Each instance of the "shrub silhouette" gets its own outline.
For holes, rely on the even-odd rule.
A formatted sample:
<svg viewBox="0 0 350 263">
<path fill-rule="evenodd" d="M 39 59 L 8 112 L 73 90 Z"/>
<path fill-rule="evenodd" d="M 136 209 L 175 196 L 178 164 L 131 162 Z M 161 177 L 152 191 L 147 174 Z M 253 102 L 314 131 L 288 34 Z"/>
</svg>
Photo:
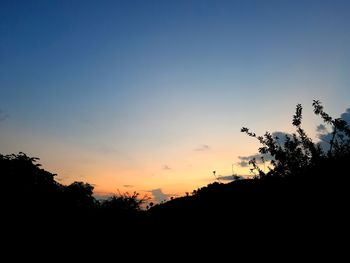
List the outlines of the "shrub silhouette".
<svg viewBox="0 0 350 263">
<path fill-rule="evenodd" d="M 38 163 L 39 158 L 27 156 L 25 153 L 20 152 L 19 154 L 0 155 L 0 170 L 2 177 L 3 194 L 7 199 L 7 203 L 14 205 L 37 206 L 47 205 L 53 208 L 57 206 L 69 208 L 97 208 L 101 205 L 103 208 L 135 211 L 139 211 L 147 199 L 147 197 L 139 198 L 139 194 L 135 192 L 133 194 L 125 193 L 118 196 L 116 194 L 100 204 L 94 197 L 93 192 L 94 187 L 90 184 L 83 182 L 74 182 L 66 186 L 59 183 L 53 178 L 57 175 L 40 168 L 42 166 Z"/>
<path fill-rule="evenodd" d="M 132 213 L 136 212 L 141 211 L 143 203 L 144 205 L 148 199 L 147 195 L 141 198 L 139 197 L 139 193 L 135 192 L 131 194 L 127 192 L 122 194 L 120 192 L 119 195 L 114 195 L 103 201 L 101 201 L 101 207 L 106 210 L 112 211 L 116 213 Z"/>
<path fill-rule="evenodd" d="M 53 174 L 40 168 L 41 165 L 36 162 L 40 159 L 33 156 L 32 158 L 21 152 L 18 154 L 4 155 L 0 155 L 0 169 L 2 177 L 1 180 L 2 186 L 2 191 L 7 200 L 6 199 L 6 204 L 21 207 L 55 207 L 61 199 L 63 186 L 55 181 L 54 178 L 55 174 Z"/>
<path fill-rule="evenodd" d="M 348 163 L 350 159 L 349 142 L 349 128 L 343 120 L 332 118 L 325 113 L 319 101 L 314 101 L 313 105 L 315 114 L 320 115 L 325 122 L 332 127 L 333 141 L 329 141 L 330 147 L 324 150 L 319 143 L 313 142 L 302 127 L 302 106 L 298 104 L 292 120 L 296 132 L 290 135 L 286 135 L 283 142 L 267 131 L 263 136 L 258 136 L 247 128 L 242 128 L 242 132 L 258 140 L 262 145 L 259 149 L 260 154 L 270 154 L 273 158 L 272 163 L 267 172 L 261 169 L 254 159 L 250 161 L 257 176 L 252 179 L 241 179 L 225 184 L 218 182 L 213 183 L 193 191 L 192 195 L 176 198 L 165 203 L 150 208 L 149 212 L 158 224 L 165 227 L 169 224 L 183 224 L 190 232 L 200 222 L 208 227 L 213 226 L 232 226 L 227 222 L 241 226 L 232 228 L 235 235 L 242 229 L 241 236 L 247 236 L 247 231 L 254 235 L 261 230 L 265 236 L 274 231 L 279 234 L 291 229 L 290 234 L 302 235 L 305 228 L 310 232 L 313 228 L 319 232 L 316 225 L 322 225 L 326 229 L 331 229 L 336 225 L 343 228 L 342 220 L 347 206 L 348 192 L 347 185 Z M 328 220 L 326 215 L 331 215 L 332 219 Z"/>
<path fill-rule="evenodd" d="M 38 163 L 39 158 L 27 156 L 25 153 L 20 152 L 20 154 L 0 155 L 0 171 L 2 176 L 1 180 L 2 188 L 2 195 L 6 198 L 5 205 L 13 210 L 22 209 L 30 210 L 35 209 L 36 213 L 40 212 L 70 210 L 70 212 L 77 209 L 82 210 L 87 210 L 103 208 L 108 208 L 108 210 L 129 211 L 139 211 L 142 204 L 147 200 L 138 198 L 139 194 L 135 192 L 131 196 L 127 193 L 119 196 L 114 196 L 101 203 L 97 201 L 93 195 L 93 186 L 87 183 L 81 182 L 74 182 L 67 186 L 58 183 L 54 178 L 57 175 L 40 168 L 42 166 Z"/>
<path fill-rule="evenodd" d="M 328 142 L 330 146 L 329 147 L 328 156 L 330 157 L 334 156 L 339 158 L 350 154 L 350 128 L 346 121 L 341 118 L 334 119 L 324 112 L 322 104 L 318 100 L 314 100 L 313 105 L 315 114 L 320 115 L 324 122 L 325 123 L 331 126 L 332 130 L 332 136 L 330 141 Z"/>
<path fill-rule="evenodd" d="M 259 177 L 272 176 L 284 176 L 302 174 L 307 169 L 318 166 L 323 162 L 329 158 L 337 159 L 349 155 L 350 151 L 350 129 L 345 121 L 340 118 L 334 119 L 324 112 L 321 102 L 314 100 L 312 104 L 314 108 L 314 113 L 321 116 L 325 124 L 331 125 L 333 131 L 329 149 L 326 154 L 319 144 L 314 143 L 301 126 L 302 122 L 302 108 L 301 104 L 297 104 L 295 114 L 291 123 L 296 127 L 296 132 L 290 135 L 285 135 L 284 144 L 281 145 L 278 137 L 273 137 L 271 133 L 267 132 L 262 136 L 258 136 L 247 128 L 243 127 L 241 131 L 252 137 L 256 138 L 262 145 L 259 149 L 259 153 L 272 155 L 273 159 L 271 162 L 273 168 L 269 168 L 269 172 L 265 173 L 257 164 L 256 159 L 251 159 L 249 163 L 253 166 L 252 170 L 257 172 Z"/>
<path fill-rule="evenodd" d="M 93 196 L 93 191 L 94 187 L 91 185 L 87 183 L 81 182 L 73 182 L 73 183 L 69 185 L 64 187 L 63 190 L 64 195 L 67 202 L 71 207 L 83 209 L 90 209 L 95 207 L 98 203 L 94 197 Z"/>
<path fill-rule="evenodd" d="M 341 221 L 347 206 L 347 185 L 348 163 L 350 159 L 350 128 L 343 120 L 330 117 L 324 110 L 319 101 L 313 101 L 314 114 L 321 116 L 322 120 L 332 128 L 330 139 L 326 148 L 312 141 L 302 127 L 302 106 L 298 103 L 292 122 L 297 132 L 285 136 L 283 143 L 267 131 L 263 136 L 258 136 L 247 128 L 242 128 L 242 132 L 257 139 L 262 145 L 259 149 L 259 153 L 272 155 L 273 159 L 268 172 L 260 169 L 255 159 L 250 161 L 257 174 L 256 178 L 250 179 L 235 177 L 235 181 L 225 184 L 216 182 L 195 190 L 191 194 L 156 205 L 149 204 L 149 209 L 143 212 L 148 197 L 140 198 L 138 193 L 116 194 L 103 201 L 97 201 L 93 195 L 93 186 L 83 182 L 75 182 L 66 186 L 55 181 L 55 174 L 43 170 L 38 163 L 38 158 L 30 157 L 23 153 L 8 155 L 0 155 L 0 168 L 2 188 L 2 208 L 6 206 L 18 211 L 24 211 L 19 218 L 22 223 L 34 214 L 41 219 L 39 225 L 27 224 L 26 229 L 52 229 L 43 227 L 41 223 L 56 227 L 62 225 L 62 234 L 66 233 L 66 227 L 71 225 L 69 235 L 83 236 L 90 232 L 119 234 L 122 230 L 139 232 L 142 228 L 149 235 L 154 233 L 154 229 L 166 229 L 176 235 L 176 226 L 185 226 L 186 233 L 192 233 L 195 229 L 208 231 L 212 225 L 215 232 L 221 224 L 228 224 L 224 231 L 233 229 L 236 235 L 240 228 L 246 237 L 248 229 L 251 233 L 266 228 L 269 235 L 272 228 L 278 232 L 290 227 L 312 227 L 316 221 L 325 227 L 342 226 Z M 47 211 L 54 211 L 54 217 L 41 217 Z M 333 220 L 327 222 L 324 215 L 332 215 Z"/>
</svg>

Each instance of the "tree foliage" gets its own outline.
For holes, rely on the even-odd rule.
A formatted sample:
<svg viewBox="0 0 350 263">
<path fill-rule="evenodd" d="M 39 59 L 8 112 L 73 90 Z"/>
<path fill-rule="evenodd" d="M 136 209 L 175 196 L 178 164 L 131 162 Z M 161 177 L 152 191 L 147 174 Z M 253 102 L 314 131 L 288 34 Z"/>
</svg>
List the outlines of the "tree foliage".
<svg viewBox="0 0 350 263">
<path fill-rule="evenodd" d="M 123 194 L 115 195 L 105 201 L 99 202 L 93 195 L 94 188 L 91 184 L 83 182 L 74 182 L 68 185 L 59 184 L 55 179 L 56 174 L 51 173 L 41 168 L 41 166 L 38 162 L 39 158 L 27 156 L 25 153 L 21 152 L 17 154 L 0 155 L 0 169 L 2 188 L 2 194 L 6 199 L 5 203 L 13 209 L 20 208 L 46 210 L 85 210 L 97 209 L 101 208 L 110 210 L 127 211 L 137 211 L 141 210 L 142 205 L 146 200 L 146 198 L 139 198 L 139 194 L 135 192 L 132 194 L 127 193 Z"/>
<path fill-rule="evenodd" d="M 141 198 L 140 197 L 139 193 L 135 192 L 131 194 L 127 192 L 122 194 L 120 192 L 118 195 L 114 195 L 105 200 L 101 202 L 101 206 L 103 209 L 116 211 L 119 212 L 136 212 L 141 210 L 143 205 L 150 199 L 146 196 L 145 196 Z"/>
<path fill-rule="evenodd" d="M 278 137 L 273 137 L 271 133 L 267 132 L 262 136 L 258 136 L 247 128 L 243 127 L 240 131 L 245 133 L 249 136 L 257 139 L 262 146 L 258 149 L 261 154 L 269 154 L 274 158 L 271 162 L 272 168 L 270 167 L 268 172 L 263 171 L 258 165 L 255 159 L 249 160 L 252 167 L 252 172 L 256 172 L 258 177 L 275 176 L 286 176 L 294 174 L 300 174 L 311 167 L 315 167 L 328 158 L 336 159 L 350 154 L 350 129 L 346 122 L 340 118 L 334 119 L 325 112 L 320 101 L 314 100 L 312 105 L 314 109 L 314 113 L 320 116 L 325 124 L 331 126 L 332 132 L 332 137 L 329 143 L 329 148 L 327 152 L 321 147 L 319 143 L 314 143 L 302 127 L 302 111 L 303 109 L 301 104 L 297 104 L 295 113 L 291 122 L 297 131 L 289 135 L 285 135 L 284 142 L 285 143 L 281 144 Z"/>
</svg>

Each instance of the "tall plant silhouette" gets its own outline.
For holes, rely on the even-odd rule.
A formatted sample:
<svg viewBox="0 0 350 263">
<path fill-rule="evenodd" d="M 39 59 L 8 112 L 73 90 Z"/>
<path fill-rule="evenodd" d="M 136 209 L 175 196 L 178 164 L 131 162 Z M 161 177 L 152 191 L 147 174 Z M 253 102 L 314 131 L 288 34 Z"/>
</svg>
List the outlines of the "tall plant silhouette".
<svg viewBox="0 0 350 263">
<path fill-rule="evenodd" d="M 252 171 L 257 171 L 259 177 L 274 176 L 284 176 L 301 174 L 307 169 L 316 166 L 321 162 L 327 158 L 338 158 L 350 153 L 350 129 L 345 121 L 340 118 L 335 119 L 329 116 L 324 110 L 320 101 L 314 100 L 312 105 L 316 115 L 320 115 L 324 123 L 331 126 L 332 130 L 332 137 L 329 143 L 330 146 L 327 153 L 321 147 L 319 143 L 314 143 L 301 126 L 302 122 L 302 111 L 303 109 L 301 104 L 297 104 L 295 114 L 293 115 L 292 124 L 296 128 L 296 132 L 285 136 L 283 145 L 279 142 L 281 138 L 275 137 L 268 131 L 262 136 L 258 136 L 247 128 L 243 127 L 240 131 L 245 133 L 249 136 L 257 139 L 263 145 L 258 149 L 261 154 L 270 154 L 273 158 L 271 162 L 272 168 L 270 166 L 268 172 L 264 172 L 258 165 L 255 158 L 248 162 L 253 166 Z"/>
<path fill-rule="evenodd" d="M 332 129 L 332 134 L 329 144 L 328 156 L 331 157 L 333 156 L 338 157 L 346 155 L 350 153 L 350 128 L 345 120 L 341 118 L 337 118 L 335 119 L 330 116 L 325 112 L 324 112 L 322 104 L 317 100 L 313 100 L 314 113 L 320 116 L 326 124 L 330 125 Z"/>
<path fill-rule="evenodd" d="M 116 212 L 123 213 L 127 213 L 141 211 L 142 207 L 142 205 L 146 203 L 149 198 L 145 196 L 141 198 L 139 197 L 139 193 L 135 192 L 131 194 L 127 192 L 122 194 L 120 192 L 119 195 L 114 195 L 103 201 L 102 200 L 101 206 L 103 209 Z"/>
</svg>

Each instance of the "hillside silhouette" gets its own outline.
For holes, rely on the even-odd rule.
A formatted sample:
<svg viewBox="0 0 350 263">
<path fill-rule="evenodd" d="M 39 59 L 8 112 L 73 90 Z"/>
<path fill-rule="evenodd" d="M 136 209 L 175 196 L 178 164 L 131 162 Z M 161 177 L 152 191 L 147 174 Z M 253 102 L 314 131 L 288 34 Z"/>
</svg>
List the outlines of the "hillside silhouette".
<svg viewBox="0 0 350 263">
<path fill-rule="evenodd" d="M 272 156 L 267 173 L 261 169 L 258 160 L 252 159 L 250 162 L 254 179 L 241 179 L 225 184 L 216 182 L 196 190 L 190 195 L 173 199 L 165 203 L 152 206 L 148 209 L 142 208 L 147 201 L 136 193 L 115 195 L 103 201 L 97 200 L 93 195 L 93 186 L 84 182 L 75 182 L 69 185 L 62 185 L 55 180 L 55 175 L 41 168 L 37 158 L 29 157 L 23 153 L 8 155 L 0 155 L 0 165 L 2 189 L 2 214 L 6 215 L 7 224 L 16 226 L 16 231 L 37 233 L 46 229 L 54 230 L 57 236 L 87 237 L 106 233 L 119 235 L 124 231 L 128 233 L 151 234 L 158 230 L 166 230 L 167 234 L 178 234 L 178 229 L 192 235 L 202 232 L 227 231 L 241 237 L 250 234 L 270 235 L 274 232 L 279 237 L 286 235 L 307 235 L 314 236 L 338 233 L 347 225 L 348 187 L 350 152 L 350 128 L 344 120 L 331 118 L 325 111 L 319 101 L 314 101 L 313 105 L 315 114 L 321 117 L 324 123 L 331 126 L 330 140 L 324 145 L 312 141 L 301 126 L 302 114 L 302 106 L 298 104 L 292 122 L 296 129 L 295 134 L 285 135 L 284 139 L 274 137 L 268 132 L 260 137 L 246 128 L 242 128 L 242 132 L 261 142 L 259 153 Z"/>
</svg>

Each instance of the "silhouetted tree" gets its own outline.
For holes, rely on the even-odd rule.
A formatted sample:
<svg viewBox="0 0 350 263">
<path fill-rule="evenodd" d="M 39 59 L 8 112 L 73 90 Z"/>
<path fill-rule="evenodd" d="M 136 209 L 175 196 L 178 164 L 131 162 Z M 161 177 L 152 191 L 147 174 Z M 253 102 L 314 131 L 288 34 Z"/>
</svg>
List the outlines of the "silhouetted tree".
<svg viewBox="0 0 350 263">
<path fill-rule="evenodd" d="M 325 112 L 324 113 L 323 107 L 320 101 L 316 100 L 313 101 L 314 113 L 317 115 L 321 116 L 325 124 L 331 125 L 332 131 L 332 136 L 329 142 L 330 148 L 329 146 L 328 157 L 334 155 L 339 157 L 340 156 L 348 155 L 350 152 L 350 130 L 349 126 L 346 121 L 341 118 L 337 118 L 335 119 L 330 116 Z"/>
<path fill-rule="evenodd" d="M 66 200 L 68 201 L 71 206 L 78 208 L 93 208 L 97 203 L 94 197 L 93 196 L 93 191 L 94 187 L 91 185 L 87 183 L 81 182 L 75 182 L 65 187 L 64 188 L 64 192 Z"/>
<path fill-rule="evenodd" d="M 342 119 L 334 119 L 325 113 L 320 102 L 314 101 L 313 105 L 315 114 L 320 115 L 324 122 L 332 127 L 329 146 L 326 150 L 311 140 L 301 126 L 302 120 L 302 106 L 298 103 L 292 122 L 296 129 L 295 133 L 288 135 L 282 140 L 267 131 L 263 136 L 258 136 L 244 127 L 241 131 L 257 139 L 262 145 L 259 149 L 260 154 L 268 154 L 272 156 L 272 167 L 268 167 L 269 171 L 261 170 L 254 159 L 250 161 L 257 176 L 253 180 L 232 176 L 235 181 L 225 184 L 215 182 L 178 198 L 172 198 L 167 202 L 162 202 L 156 206 L 150 203 L 146 212 L 141 212 L 148 199 L 145 195 L 142 199 L 137 192 L 114 195 L 103 201 L 97 201 L 93 195 L 94 186 L 83 182 L 75 182 L 66 186 L 55 181 L 55 175 L 40 168 L 37 157 L 29 157 L 23 153 L 8 155 L 0 155 L 0 164 L 2 203 L 2 208 L 7 205 L 23 213 L 18 217 L 24 229 L 33 229 L 34 234 L 41 228 L 51 236 L 53 227 L 61 227 L 63 235 L 71 232 L 75 236 L 88 236 L 91 232 L 120 234 L 120 229 L 131 230 L 149 229 L 152 235 L 156 227 L 172 229 L 168 226 L 185 225 L 189 234 L 197 226 L 200 231 L 205 231 L 212 226 L 217 230 L 216 226 L 234 222 L 234 227 L 227 225 L 225 229 L 243 230 L 245 237 L 247 229 L 253 229 L 252 233 L 260 229 L 267 229 L 266 237 L 274 228 L 279 234 L 281 229 L 285 230 L 292 226 L 301 227 L 310 222 L 318 222 L 324 227 L 338 225 L 346 211 L 348 196 L 347 182 L 348 164 L 350 157 L 350 128 Z M 326 214 L 334 216 L 333 222 L 324 219 Z M 34 223 L 27 219 L 35 214 Z M 238 228 L 236 222 L 242 222 L 243 226 Z M 10 215 L 16 215 L 11 211 L 6 211 Z M 48 209 L 55 212 L 45 214 Z M 65 231 L 68 225 L 71 231 Z"/>
<path fill-rule="evenodd" d="M 61 196 L 62 185 L 61 185 L 54 180 L 55 173 L 53 174 L 40 168 L 41 165 L 37 163 L 40 158 L 30 157 L 21 152 L 18 154 L 4 155 L 0 155 L 0 169 L 2 189 L 3 194 L 5 194 L 7 201 L 6 203 L 16 206 L 25 207 L 44 206 L 49 207 L 57 205 Z"/>
<path fill-rule="evenodd" d="M 130 193 L 127 192 L 122 194 L 116 195 L 114 195 L 105 200 L 101 202 L 101 207 L 106 210 L 112 211 L 118 213 L 127 213 L 140 211 L 142 209 L 142 205 L 149 199 L 147 196 L 145 196 L 141 198 L 139 196 L 140 194 L 136 192 Z"/>
<path fill-rule="evenodd" d="M 302 120 L 302 107 L 299 103 L 296 107 L 296 112 L 291 123 L 296 127 L 296 132 L 291 135 L 285 135 L 284 145 L 281 145 L 278 137 L 273 137 L 271 133 L 267 132 L 262 136 L 258 136 L 247 128 L 244 127 L 240 130 L 248 135 L 248 136 L 256 138 L 262 145 L 259 149 L 260 154 L 269 154 L 274 158 L 271 162 L 273 168 L 269 168 L 269 172 L 266 173 L 260 169 L 255 159 L 250 160 L 249 163 L 253 166 L 252 171 L 257 171 L 259 177 L 270 176 L 286 176 L 294 174 L 301 174 L 305 169 L 309 169 L 318 165 L 329 157 L 339 158 L 337 157 L 348 155 L 350 152 L 350 129 L 345 121 L 339 118 L 335 120 L 323 111 L 323 107 L 319 101 L 315 100 L 313 102 L 314 112 L 316 115 L 320 115 L 325 123 L 331 125 L 333 130 L 328 153 L 325 153 L 320 144 L 314 143 L 301 126 Z"/>
</svg>

